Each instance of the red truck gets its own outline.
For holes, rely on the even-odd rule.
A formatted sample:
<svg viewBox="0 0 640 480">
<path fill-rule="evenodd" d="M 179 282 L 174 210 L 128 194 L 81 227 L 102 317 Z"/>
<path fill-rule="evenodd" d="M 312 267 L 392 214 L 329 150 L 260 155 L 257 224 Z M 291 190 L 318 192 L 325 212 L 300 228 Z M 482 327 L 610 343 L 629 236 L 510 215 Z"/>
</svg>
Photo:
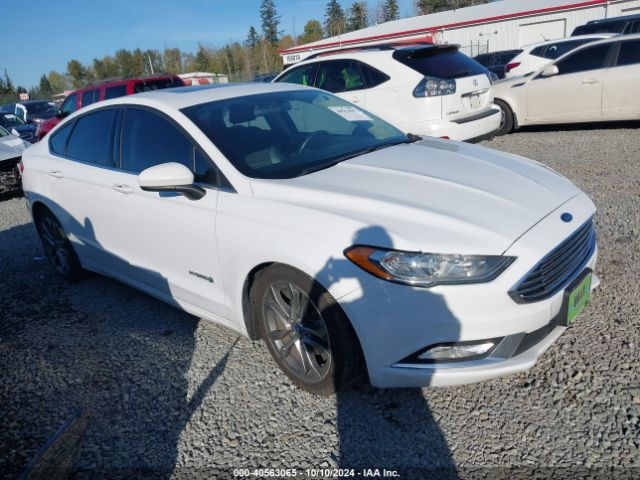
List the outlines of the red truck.
<svg viewBox="0 0 640 480">
<path fill-rule="evenodd" d="M 173 75 L 154 75 L 156 76 L 140 77 L 118 80 L 109 80 L 98 84 L 90 85 L 84 88 L 76 90 L 69 94 L 63 102 L 57 115 L 41 124 L 37 132 L 37 137 L 39 141 L 56 125 L 64 118 L 70 114 L 83 107 L 99 101 L 149 91 L 167 88 L 185 86 L 184 82 L 177 76 Z"/>
</svg>

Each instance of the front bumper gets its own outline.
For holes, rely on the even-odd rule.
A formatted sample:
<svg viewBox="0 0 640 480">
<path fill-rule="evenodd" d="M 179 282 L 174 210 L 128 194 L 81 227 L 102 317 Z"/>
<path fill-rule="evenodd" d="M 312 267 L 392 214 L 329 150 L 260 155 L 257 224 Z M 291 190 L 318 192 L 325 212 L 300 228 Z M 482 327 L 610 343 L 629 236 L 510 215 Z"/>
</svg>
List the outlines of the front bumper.
<svg viewBox="0 0 640 480">
<path fill-rule="evenodd" d="M 500 110 L 493 106 L 489 110 L 460 119 L 452 120 L 441 120 L 420 124 L 415 124 L 404 126 L 405 130 L 418 134 L 437 137 L 447 137 L 452 140 L 464 141 L 474 143 L 493 137 L 500 126 L 501 116 Z"/>
<path fill-rule="evenodd" d="M 439 286 L 427 289 L 395 284 L 375 279 L 359 290 L 339 299 L 340 304 L 350 319 L 362 346 L 371 383 L 376 387 L 385 388 L 444 386 L 472 383 L 523 371 L 532 367 L 541 354 L 553 344 L 566 328 L 555 324 L 555 320 L 561 312 L 564 288 L 548 299 L 532 303 L 518 304 L 508 295 L 509 290 L 543 257 L 572 233 L 580 225 L 593 215 L 593 203 L 582 193 L 562 206 L 562 211 L 571 211 L 576 219 L 572 225 L 565 224 L 555 212 L 546 217 L 522 236 L 505 254 L 518 258 L 498 279 L 488 283 L 471 285 Z M 431 364 L 411 364 L 404 360 L 426 347 L 438 344 L 481 341 L 503 337 L 502 343 L 487 357 L 482 359 Z M 597 247 L 584 267 L 595 271 Z M 593 275 L 592 290 L 598 286 L 599 280 Z"/>
</svg>

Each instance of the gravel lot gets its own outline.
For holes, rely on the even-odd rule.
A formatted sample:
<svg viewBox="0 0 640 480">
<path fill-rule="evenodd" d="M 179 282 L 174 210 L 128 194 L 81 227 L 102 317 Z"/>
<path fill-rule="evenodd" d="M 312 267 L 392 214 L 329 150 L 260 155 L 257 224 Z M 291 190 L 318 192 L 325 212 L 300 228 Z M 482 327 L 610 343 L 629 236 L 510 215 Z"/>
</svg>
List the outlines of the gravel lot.
<svg viewBox="0 0 640 480">
<path fill-rule="evenodd" d="M 231 468 L 287 468 L 354 467 L 402 469 L 404 478 L 428 478 L 427 469 L 457 469 L 459 477 L 513 477 L 517 470 L 524 475 L 537 470 L 541 476 L 640 478 L 640 243 L 640 134 L 633 124 L 616 128 L 532 130 L 497 139 L 485 145 L 540 160 L 567 176 L 590 195 L 598 207 L 601 287 L 586 311 L 530 372 L 476 385 L 444 389 L 379 391 L 366 386 L 329 398 L 315 398 L 293 387 L 272 361 L 264 345 L 251 342 L 213 324 L 195 318 L 114 281 L 96 276 L 72 286 L 62 283 L 47 264 L 21 198 L 0 201 L 0 473 L 7 478 L 18 477 L 40 446 L 80 407 L 91 415 L 76 464 L 76 478 L 231 476 Z M 444 471 L 431 473 L 442 479 Z"/>
</svg>

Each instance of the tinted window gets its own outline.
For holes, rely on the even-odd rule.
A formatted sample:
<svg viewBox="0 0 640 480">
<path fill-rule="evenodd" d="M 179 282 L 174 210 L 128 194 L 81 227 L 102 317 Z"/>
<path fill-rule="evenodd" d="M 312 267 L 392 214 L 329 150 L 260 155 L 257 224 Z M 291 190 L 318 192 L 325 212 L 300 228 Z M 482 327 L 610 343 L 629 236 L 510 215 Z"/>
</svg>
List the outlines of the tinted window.
<svg viewBox="0 0 640 480">
<path fill-rule="evenodd" d="M 580 40 L 563 42 L 551 45 L 549 45 L 544 53 L 544 58 L 551 59 L 555 59 L 576 48 L 579 46 L 594 40 L 596 39 L 583 39 L 585 40 Z"/>
<path fill-rule="evenodd" d="M 443 79 L 452 79 L 483 74 L 487 74 L 486 69 L 480 64 L 459 51 L 454 47 L 428 47 L 413 51 L 400 49 L 393 53 L 393 57 L 400 62 L 426 76 L 431 76 Z"/>
<path fill-rule="evenodd" d="M 91 90 L 90 90 L 83 92 L 82 97 L 82 106 L 84 107 L 93 103 L 97 101 L 98 99 L 99 94 L 99 90 L 95 89 Z"/>
<path fill-rule="evenodd" d="M 121 97 L 126 95 L 126 85 L 119 85 L 115 86 L 106 88 L 105 93 L 105 99 L 109 99 Z"/>
<path fill-rule="evenodd" d="M 612 22 L 608 22 L 588 24 L 581 26 L 577 27 L 572 34 L 572 36 L 589 34 L 604 33 L 621 33 L 624 29 L 627 24 L 626 21 L 614 21 Z"/>
<path fill-rule="evenodd" d="M 547 47 L 545 46 L 540 46 L 531 50 L 530 54 L 541 58 L 545 58 L 544 55 L 545 51 Z"/>
<path fill-rule="evenodd" d="M 182 110 L 213 142 L 239 171 L 254 178 L 291 178 L 329 167 L 333 164 L 364 153 L 368 150 L 408 142 L 407 136 L 387 123 L 343 100 L 324 92 L 300 90 L 245 96 L 196 105 Z M 268 129 L 258 128 L 255 124 L 268 124 Z"/>
<path fill-rule="evenodd" d="M 631 41 L 626 41 L 621 43 L 620 49 L 617 62 L 618 66 L 632 65 L 636 64 L 640 64 L 640 40 L 635 40 Z"/>
<path fill-rule="evenodd" d="M 349 60 L 341 61 L 320 62 L 316 76 L 315 87 L 335 93 L 358 90 L 365 88 L 365 81 L 358 63 Z"/>
<path fill-rule="evenodd" d="M 193 165 L 192 150 L 192 144 L 180 130 L 167 119 L 148 110 L 129 108 L 125 111 L 121 150 L 121 165 L 124 170 L 138 173 L 150 167 L 164 163 L 175 162 L 180 163 L 192 169 Z"/>
<path fill-rule="evenodd" d="M 143 92 L 169 88 L 176 87 L 184 86 L 184 84 L 179 80 L 171 78 L 166 79 L 160 79 L 139 81 L 134 84 L 134 93 L 139 93 Z"/>
<path fill-rule="evenodd" d="M 492 62 L 492 58 L 493 56 L 488 54 L 485 54 L 474 57 L 474 58 L 477 62 L 486 67 L 487 67 L 491 66 Z"/>
<path fill-rule="evenodd" d="M 306 65 L 292 69 L 283 75 L 278 81 L 279 82 L 293 83 L 302 85 L 309 86 L 313 85 L 314 77 L 314 72 L 318 64 L 309 64 L 311 65 Z"/>
<path fill-rule="evenodd" d="M 117 110 L 113 109 L 102 110 L 80 117 L 75 121 L 75 125 L 67 146 L 67 156 L 77 160 L 104 166 L 113 166 L 113 161 L 111 145 L 111 139 L 113 128 L 116 118 Z"/>
<path fill-rule="evenodd" d="M 49 143 L 51 152 L 60 155 L 66 155 L 66 143 L 72 128 L 74 122 L 69 122 L 56 131 L 51 137 Z"/>
<path fill-rule="evenodd" d="M 218 170 L 208 157 L 198 148 L 194 148 L 194 177 L 196 182 L 205 183 L 211 185 L 218 185 Z"/>
<path fill-rule="evenodd" d="M 371 88 L 381 84 L 387 81 L 390 77 L 374 68 L 364 64 L 358 62 L 367 87 Z"/>
<path fill-rule="evenodd" d="M 558 63 L 557 65 L 561 74 L 569 74 L 598 69 L 603 67 L 607 55 L 609 51 L 610 45 L 607 44 L 583 49 L 571 55 Z"/>
<path fill-rule="evenodd" d="M 61 111 L 68 114 L 75 112 L 76 108 L 77 95 L 75 93 L 67 97 L 63 104 L 62 103 Z"/>
<path fill-rule="evenodd" d="M 640 33 L 640 20 L 634 22 L 629 25 L 626 33 L 632 34 L 636 33 Z"/>
</svg>

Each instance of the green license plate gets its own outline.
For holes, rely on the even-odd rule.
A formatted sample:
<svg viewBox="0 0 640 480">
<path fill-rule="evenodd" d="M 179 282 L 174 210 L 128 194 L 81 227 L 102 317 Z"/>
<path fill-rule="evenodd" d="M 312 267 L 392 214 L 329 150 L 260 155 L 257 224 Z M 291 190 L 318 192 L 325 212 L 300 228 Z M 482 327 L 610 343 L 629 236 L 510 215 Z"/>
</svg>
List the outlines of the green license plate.
<svg viewBox="0 0 640 480">
<path fill-rule="evenodd" d="M 578 315 L 579 315 L 588 303 L 590 299 L 591 289 L 592 274 L 590 271 L 580 279 L 579 278 L 577 285 L 573 286 L 573 288 L 567 290 L 566 301 L 566 325 L 570 326 Z"/>
</svg>

